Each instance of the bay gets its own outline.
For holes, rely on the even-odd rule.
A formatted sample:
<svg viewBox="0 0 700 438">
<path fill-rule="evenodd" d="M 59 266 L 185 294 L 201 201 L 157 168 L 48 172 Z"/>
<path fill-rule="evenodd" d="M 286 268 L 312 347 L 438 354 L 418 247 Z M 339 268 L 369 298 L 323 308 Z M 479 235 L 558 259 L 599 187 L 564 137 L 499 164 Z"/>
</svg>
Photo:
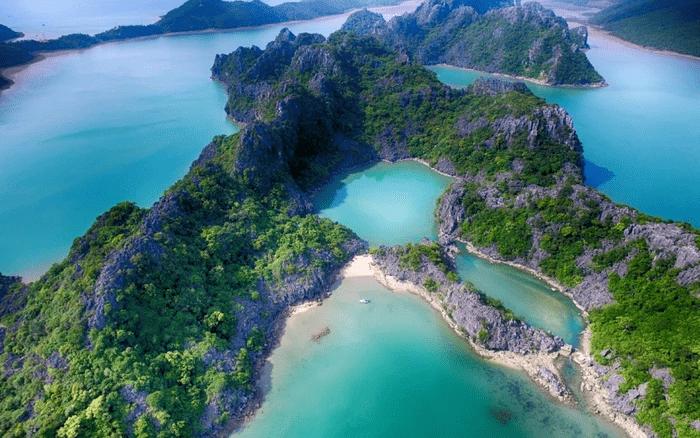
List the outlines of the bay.
<svg viewBox="0 0 700 438">
<path fill-rule="evenodd" d="M 46 266 L 64 256 L 72 238 L 83 233 L 94 217 L 116 202 L 131 199 L 146 207 L 183 174 L 212 135 L 235 132 L 236 127 L 226 121 L 222 110 L 226 94 L 209 80 L 209 69 L 215 53 L 228 53 L 240 45 L 264 45 L 275 37 L 282 25 L 223 34 L 191 35 L 101 46 L 35 64 L 18 77 L 17 85 L 0 96 L 0 162 L 4 162 L 0 174 L 0 271 L 36 277 Z M 306 332 L 288 343 L 296 360 L 280 361 L 273 367 L 268 401 L 252 424 L 247 436 L 270 436 L 270 431 L 288 430 L 288 436 L 347 436 L 350 430 L 370 437 L 373 429 L 362 428 L 365 421 L 390 435 L 394 431 L 411 436 L 440 430 L 450 437 L 450 426 L 468 436 L 620 436 L 585 413 L 569 410 L 549 401 L 540 390 L 517 374 L 474 358 L 465 346 L 423 302 L 409 295 L 392 294 L 368 280 L 342 284 L 349 288 L 349 303 L 356 304 L 359 294 L 371 298 L 376 307 L 357 307 L 352 311 L 378 313 L 374 324 L 363 313 L 332 314 L 334 299 L 343 296 L 339 288 L 323 307 L 331 312 L 328 320 L 349 325 L 332 327 L 332 334 L 319 345 L 319 349 L 333 345 L 334 335 L 365 336 L 372 344 L 355 350 L 342 343 L 328 356 L 316 358 Z M 290 25 L 293 31 L 308 30 L 328 34 L 343 23 L 343 16 Z M 578 118 L 574 115 L 589 160 L 616 175 L 601 188 L 622 174 L 599 156 L 589 156 Z M 573 102 L 611 88 L 600 90 L 562 90 Z M 503 408 L 515 413 L 507 425 L 500 424 L 492 414 Z M 431 236 L 432 225 L 409 239 Z M 308 420 L 300 427 L 290 416 Z M 654 92 L 653 82 L 647 82 L 648 92 Z M 434 204 L 423 212 L 431 217 Z M 291 325 L 285 336 L 295 332 Z M 286 380 L 274 376 L 287 374 Z M 665 78 L 673 85 L 674 77 Z"/>
<path fill-rule="evenodd" d="M 580 334 L 586 325 L 579 311 L 569 298 L 558 292 L 554 291 L 545 283 L 515 268 L 501 264 L 494 264 L 468 253 L 464 245 L 457 245 L 463 251 L 455 257 L 456 268 L 461 280 L 466 280 L 474 284 L 480 291 L 493 298 L 501 300 L 507 308 L 513 311 L 515 315 L 534 327 L 543 329 L 561 337 L 567 343 L 578 348 Z"/>
<path fill-rule="evenodd" d="M 519 373 L 484 361 L 469 350 L 465 341 L 452 332 L 436 312 L 416 296 L 387 291 L 371 277 L 345 278 L 323 305 L 290 317 L 279 348 L 272 354 L 265 402 L 245 428 L 232 436 L 238 438 L 282 437 L 330 438 L 335 437 L 472 437 L 535 438 L 624 437 L 620 432 L 584 412 L 558 405 Z M 317 343 L 311 341 L 311 335 L 327 327 L 331 332 Z M 370 305 L 357 303 L 360 298 L 371 299 Z"/>
<path fill-rule="evenodd" d="M 20 275 L 32 282 L 67 254 L 72 240 L 85 232 L 97 216 L 118 202 L 130 201 L 147 208 L 171 185 L 185 174 L 189 166 L 214 135 L 234 133 L 238 128 L 227 120 L 223 109 L 226 101 L 225 89 L 210 79 L 215 54 L 231 52 L 240 46 L 265 46 L 286 26 L 295 33 L 309 31 L 329 35 L 343 24 L 348 14 L 304 21 L 222 33 L 192 34 L 101 45 L 87 50 L 54 56 L 30 66 L 14 78 L 16 85 L 0 94 L 0 270 L 5 275 Z M 389 17 L 416 6 L 415 0 L 398 6 L 374 8 Z"/>
<path fill-rule="evenodd" d="M 349 227 L 372 246 L 385 245 L 394 245 L 419 242 L 424 238 L 437 240 L 437 228 L 433 214 L 436 207 L 436 201 L 454 179 L 437 173 L 425 165 L 414 161 L 405 161 L 393 164 L 380 162 L 362 171 L 354 172 L 343 178 L 336 180 L 315 194 L 312 201 L 319 214 Z"/>
</svg>

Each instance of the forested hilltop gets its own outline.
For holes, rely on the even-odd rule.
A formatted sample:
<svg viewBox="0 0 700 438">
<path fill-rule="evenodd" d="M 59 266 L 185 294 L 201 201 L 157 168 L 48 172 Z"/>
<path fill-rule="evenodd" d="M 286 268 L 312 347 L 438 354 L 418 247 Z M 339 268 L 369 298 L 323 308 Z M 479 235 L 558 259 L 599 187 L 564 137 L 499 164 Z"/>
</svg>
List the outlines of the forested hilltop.
<svg viewBox="0 0 700 438">
<path fill-rule="evenodd" d="M 600 85 L 605 82 L 589 62 L 583 50 L 587 48 L 587 29 L 582 26 L 570 30 L 565 20 L 537 3 L 493 9 L 483 13 L 472 8 L 470 0 L 429 0 L 419 6 L 413 14 L 394 17 L 387 24 L 381 15 L 364 10 L 351 15 L 343 28 L 365 36 L 372 36 L 400 50 L 406 51 L 415 59 L 425 65 L 445 64 L 479 70 L 535 79 L 551 85 Z"/>
<path fill-rule="evenodd" d="M 533 95 L 524 85 L 481 80 L 465 91 L 450 89 L 406 53 L 344 30 L 325 37 L 284 31 L 266 49 L 244 48 L 217 57 L 211 71 L 230 93 L 226 112 L 248 124 L 236 135 L 214 138 L 185 176 L 148 210 L 123 202 L 100 216 L 84 236 L 76 238 L 66 259 L 53 267 L 38 281 L 27 286 L 16 278 L 0 277 L 0 431 L 3 436 L 214 436 L 251 403 L 254 373 L 276 340 L 275 323 L 285 316 L 290 305 L 323 296 L 341 265 L 367 247 L 350 230 L 312 214 L 306 193 L 326 181 L 333 172 L 376 160 L 418 157 L 459 179 L 442 198 L 438 212 L 444 245 L 456 239 L 469 240 L 494 256 L 517 261 L 559 278 L 591 312 L 594 350 L 612 385 L 644 393 L 636 416 L 663 436 L 696 436 L 698 368 L 698 267 L 697 231 L 682 224 L 661 223 L 629 208 L 618 206 L 582 183 L 582 148 L 567 112 Z M 409 267 L 436 252 L 430 248 L 384 251 L 382 257 L 405 257 Z M 493 309 L 493 324 L 527 333 L 505 309 Z M 494 337 L 477 332 L 485 346 L 504 348 Z M 542 348 L 556 348 L 559 343 L 542 338 Z M 479 306 L 496 307 L 482 296 Z M 455 275 L 444 274 L 450 288 Z"/>
<path fill-rule="evenodd" d="M 591 24 L 599 25 L 619 37 L 640 45 L 653 48 L 673 51 L 700 57 L 700 0 L 625 0 L 598 13 L 589 20 Z"/>
<path fill-rule="evenodd" d="M 605 376 L 603 386 L 610 393 L 609 403 L 622 414 L 635 416 L 639 423 L 650 425 L 659 437 L 700 437 L 700 402 L 696 394 L 700 378 L 700 342 L 695 335 L 700 329 L 700 232 L 687 224 L 660 220 L 614 202 L 594 189 L 584 185 L 582 146 L 565 111 L 534 96 L 524 85 L 481 80 L 463 92 L 447 89 L 403 52 L 398 55 L 402 63 L 378 62 L 376 56 L 391 52 L 377 40 L 357 39 L 351 33 L 334 33 L 328 42 L 294 50 L 294 45 L 313 37 L 283 34 L 264 51 L 254 47 L 218 57 L 212 70 L 215 78 L 227 84 L 230 97 L 225 110 L 235 118 L 248 122 L 274 118 L 286 104 L 289 95 L 322 96 L 325 102 L 343 102 L 341 106 L 329 105 L 325 111 L 344 135 L 328 145 L 329 160 L 340 160 L 346 153 L 337 145 L 354 148 L 347 138 L 374 145 L 382 159 L 421 158 L 439 170 L 459 178 L 440 200 L 436 213 L 440 222 L 441 244 L 446 247 L 457 241 L 468 242 L 493 259 L 511 261 L 557 280 L 589 315 L 595 359 L 586 364 Z M 305 114 L 318 114 L 318 107 L 304 104 Z M 361 76 L 337 74 L 355 69 Z M 356 59 L 366 59 L 372 62 L 356 66 Z"/>
<path fill-rule="evenodd" d="M 399 100 L 414 108 L 407 116 L 426 139 L 434 124 L 431 105 L 445 105 L 445 115 L 461 113 L 527 114 L 550 107 L 533 96 L 516 93 L 504 98 L 452 90 L 439 84 L 433 73 L 375 41 L 341 32 L 326 40 L 323 36 L 283 32 L 267 51 L 240 49 L 228 57 L 219 57 L 214 69 L 221 79 L 230 79 L 232 100 L 236 100 L 234 82 L 267 98 L 239 106 L 245 114 L 258 114 L 239 134 L 215 138 L 192 166 L 191 171 L 148 210 L 123 202 L 99 217 L 85 235 L 75 240 L 66 259 L 52 267 L 39 281 L 26 285 L 14 277 L 0 277 L 0 366 L 0 431 L 3 436 L 214 436 L 250 404 L 255 369 L 269 353 L 276 338 L 275 326 L 292 304 L 321 297 L 329 288 L 336 271 L 365 245 L 350 230 L 312 214 L 305 191 L 327 180 L 330 172 L 379 159 L 383 145 L 394 138 L 384 122 L 388 104 L 400 118 Z M 233 77 L 237 53 L 242 54 L 243 74 Z"/>
</svg>

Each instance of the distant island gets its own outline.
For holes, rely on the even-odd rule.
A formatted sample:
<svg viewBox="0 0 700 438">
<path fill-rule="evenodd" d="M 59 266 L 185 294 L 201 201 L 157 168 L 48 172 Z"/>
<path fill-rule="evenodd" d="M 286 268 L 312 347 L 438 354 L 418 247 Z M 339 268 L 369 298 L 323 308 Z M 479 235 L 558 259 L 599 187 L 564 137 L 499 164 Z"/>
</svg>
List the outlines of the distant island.
<svg viewBox="0 0 700 438">
<path fill-rule="evenodd" d="M 537 3 L 493 9 L 481 14 L 471 7 L 469 0 L 431 0 L 422 3 L 414 13 L 392 18 L 388 23 L 379 15 L 365 10 L 352 14 L 342 28 L 366 36 L 372 36 L 398 49 L 410 53 L 413 58 L 425 65 L 445 64 L 533 80 L 549 85 L 576 85 L 597 86 L 605 84 L 603 79 L 589 62 L 583 50 L 589 48 L 587 41 L 587 29 L 582 26 L 569 30 L 566 21 Z"/>
<path fill-rule="evenodd" d="M 700 57 L 700 0 L 626 0 L 602 10 L 590 19 L 591 24 L 597 25 L 621 38 L 642 46 L 681 53 Z"/>
<path fill-rule="evenodd" d="M 441 0 L 427 2 L 419 7 L 417 12 L 406 17 L 397 17 L 372 31 L 376 36 L 397 47 L 403 46 L 412 51 L 417 60 L 426 64 L 444 63 L 489 72 L 527 78 L 551 85 L 603 85 L 604 81 L 591 65 L 582 50 L 587 48 L 587 30 L 582 27 L 569 31 L 565 21 L 539 5 L 529 4 L 524 7 L 505 7 L 513 3 L 499 0 Z M 13 42 L 0 42 L 0 68 L 22 65 L 35 60 L 38 53 L 62 50 L 85 49 L 101 43 L 180 32 L 201 31 L 211 29 L 230 29 L 309 19 L 342 13 L 350 10 L 373 5 L 397 4 L 399 0 L 345 0 L 340 4 L 319 0 L 283 3 L 276 6 L 269 6 L 260 1 L 189 0 L 182 5 L 170 11 L 154 24 L 119 26 L 96 35 L 72 34 L 46 41 L 24 40 Z M 356 21 L 347 23 L 348 28 L 363 33 L 361 20 L 377 20 L 367 13 L 356 15 Z M 1 78 L 0 88 L 9 86 L 12 82 Z M 8 35 L 17 35 L 11 29 L 7 28 Z"/>
<path fill-rule="evenodd" d="M 432 72 L 372 38 L 360 38 L 344 30 L 327 38 L 317 34 L 293 35 L 286 30 L 264 51 L 254 47 L 217 57 L 211 72 L 226 85 L 232 101 L 245 102 L 230 106 L 250 121 L 237 135 L 215 137 L 182 180 L 173 185 L 151 209 L 142 209 L 130 203 L 121 203 L 99 217 L 85 235 L 76 239 L 66 259 L 52 267 L 37 283 L 25 284 L 15 277 L 0 277 L 0 367 L 0 430 L 3 436 L 26 435 L 30 431 L 49 436 L 193 436 L 215 436 L 255 405 L 254 384 L 257 372 L 279 335 L 276 322 L 285 317 L 291 305 L 325 296 L 339 270 L 355 255 L 368 249 L 349 229 L 313 214 L 307 192 L 327 182 L 334 172 L 386 158 L 412 157 L 412 150 L 440 131 L 462 144 L 458 120 L 490 116 L 531 117 L 545 121 L 535 137 L 550 148 L 553 161 L 544 177 L 553 177 L 565 163 L 578 157 L 558 136 L 563 111 L 532 95 L 524 86 L 489 81 L 469 91 L 453 90 L 441 84 Z M 563 341 L 512 319 L 512 313 L 465 285 L 454 294 L 474 303 L 481 312 L 466 329 L 488 348 L 522 352 L 557 351 Z M 426 255 L 433 261 L 441 248 L 417 246 L 397 255 L 410 269 Z M 423 102 L 443 110 L 421 111 Z M 524 143 L 512 149 L 526 155 Z M 265 98 L 247 99 L 251 92 Z M 479 334 L 485 327 L 495 335 Z"/>
<path fill-rule="evenodd" d="M 459 279 L 450 264 L 453 242 L 463 241 L 484 257 L 516 265 L 552 282 L 589 313 L 592 356 L 577 351 L 573 356 L 588 372 L 585 384 L 610 393 L 610 419 L 646 425 L 660 437 L 689 436 L 700 428 L 695 386 L 700 379 L 697 339 L 700 307 L 700 232 L 686 224 L 665 222 L 612 202 L 594 189 L 584 186 L 582 146 L 566 111 L 535 96 L 524 84 L 481 79 L 465 90 L 449 89 L 418 61 L 412 50 L 342 29 L 327 38 L 317 34 L 293 34 L 285 29 L 266 48 L 244 47 L 215 58 L 211 75 L 228 90 L 227 114 L 247 124 L 235 135 L 214 137 L 183 179 L 174 184 L 149 210 L 122 202 L 99 217 L 85 235 L 75 240 L 67 257 L 34 283 L 24 284 L 18 277 L 0 277 L 0 433 L 4 436 L 216 436 L 255 408 L 257 371 L 279 338 L 278 324 L 295 304 L 324 297 L 344 264 L 369 248 L 350 229 L 314 215 L 308 194 L 338 172 L 380 160 L 418 159 L 458 179 L 441 198 L 437 211 L 441 241 L 371 250 L 381 274 L 413 286 L 444 310 L 443 316 L 483 354 L 513 354 L 525 362 L 536 356 L 569 354 L 562 340 L 522 323 L 498 301 L 490 299 Z M 533 377 L 564 398 L 556 368 L 534 368 Z"/>
</svg>

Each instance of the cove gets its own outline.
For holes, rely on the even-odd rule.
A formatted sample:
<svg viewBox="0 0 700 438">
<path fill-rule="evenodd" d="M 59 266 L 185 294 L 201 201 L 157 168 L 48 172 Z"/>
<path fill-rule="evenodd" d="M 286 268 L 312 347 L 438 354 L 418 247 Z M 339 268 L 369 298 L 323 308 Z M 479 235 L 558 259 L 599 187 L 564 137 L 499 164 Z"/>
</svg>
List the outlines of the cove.
<svg viewBox="0 0 700 438">
<path fill-rule="evenodd" d="M 312 201 L 319 214 L 349 227 L 372 246 L 385 245 L 389 246 L 420 242 L 424 237 L 437 241 L 437 228 L 433 212 L 438 198 L 454 179 L 440 174 L 419 162 L 403 161 L 396 163 L 380 162 L 362 170 L 337 178 L 314 195 Z M 463 252 L 456 257 L 456 268 L 461 280 L 468 280 L 484 293 L 501 301 L 529 324 L 549 331 L 563 338 L 567 343 L 577 346 L 579 336 L 584 326 L 584 322 L 575 306 L 567 297 L 550 289 L 546 284 L 531 276 L 507 265 L 490 263 L 468 253 L 464 245 L 458 245 Z"/>
<path fill-rule="evenodd" d="M 537 95 L 562 106 L 571 114 L 579 137 L 583 144 L 585 158 L 590 164 L 584 170 L 586 178 L 615 201 L 630 205 L 649 215 L 691 223 L 696 227 L 700 226 L 700 179 L 696 164 L 700 163 L 700 132 L 697 128 L 700 112 L 700 60 L 650 51 L 624 44 L 593 30 L 589 38 L 590 50 L 586 53 L 594 67 L 603 75 L 610 86 L 598 89 L 581 89 L 548 87 L 528 83 L 528 87 Z M 442 82 L 453 86 L 464 87 L 483 74 L 449 67 L 431 67 Z"/>
<path fill-rule="evenodd" d="M 266 386 L 266 400 L 246 427 L 233 435 L 237 438 L 290 437 L 322 438 L 355 436 L 388 438 L 433 436 L 446 437 L 560 437 L 624 437 L 620 433 L 587 413 L 555 404 L 538 388 L 519 373 L 482 360 L 469 350 L 467 343 L 450 329 L 436 312 L 416 296 L 388 291 L 370 277 L 345 278 L 323 305 L 289 318 L 281 343 L 270 358 L 271 370 Z M 326 327 L 331 331 L 316 344 L 310 337 Z M 359 304 L 359 298 L 370 298 L 371 304 Z"/>
<path fill-rule="evenodd" d="M 379 162 L 362 171 L 353 172 L 329 184 L 314 195 L 312 201 L 319 214 L 349 227 L 372 246 L 416 243 L 427 237 L 432 240 L 437 240 L 437 228 L 433 214 L 438 197 L 443 193 L 454 179 L 437 173 L 425 165 L 414 161 L 404 161 L 396 163 Z"/>
</svg>

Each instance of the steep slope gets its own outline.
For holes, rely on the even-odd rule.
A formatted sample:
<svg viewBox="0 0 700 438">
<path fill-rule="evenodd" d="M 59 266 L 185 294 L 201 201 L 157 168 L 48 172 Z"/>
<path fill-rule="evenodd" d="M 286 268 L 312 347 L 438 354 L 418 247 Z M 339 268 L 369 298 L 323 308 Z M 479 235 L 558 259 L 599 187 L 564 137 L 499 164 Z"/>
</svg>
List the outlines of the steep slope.
<svg viewBox="0 0 700 438">
<path fill-rule="evenodd" d="M 441 133 L 452 139 L 459 128 L 434 119 L 433 109 L 442 109 L 445 116 L 544 112 L 549 106 L 524 90 L 495 95 L 457 91 L 442 86 L 432 72 L 370 39 L 362 40 L 341 31 L 326 41 L 321 35 L 294 35 L 284 31 L 266 50 L 240 49 L 230 55 L 217 57 L 214 72 L 228 84 L 233 108 L 251 120 L 239 134 L 213 139 L 187 174 L 148 210 L 123 202 L 99 217 L 85 235 L 75 240 L 67 259 L 51 268 L 39 281 L 25 286 L 13 278 L 2 280 L 0 427 L 3 436 L 213 436 L 251 404 L 255 371 L 274 344 L 276 323 L 285 316 L 290 305 L 323 296 L 341 265 L 365 247 L 349 230 L 311 214 L 304 191 L 324 181 L 333 170 L 375 160 L 382 154 L 408 154 L 406 139 L 415 132 L 418 139 Z M 260 100 L 246 100 L 245 95 L 258 89 Z M 542 345 L 555 349 L 562 342 L 550 339 Z"/>
<path fill-rule="evenodd" d="M 342 29 L 354 31 L 363 36 L 371 35 L 399 49 L 406 51 L 425 66 L 443 63 L 456 66 L 535 79 L 554 85 L 600 85 L 604 81 L 591 65 L 582 49 L 587 48 L 587 31 L 584 26 L 569 30 L 566 21 L 536 3 L 491 10 L 481 15 L 472 8 L 469 1 L 457 0 L 431 0 L 421 5 L 415 13 L 392 18 L 387 24 L 381 16 L 365 10 L 352 14 Z"/>
<path fill-rule="evenodd" d="M 21 37 L 23 34 L 19 32 L 17 32 L 4 25 L 0 24 L 0 42 L 4 42 L 8 40 Z"/>
<path fill-rule="evenodd" d="M 590 19 L 591 24 L 600 25 L 605 29 L 622 38 L 640 45 L 654 48 L 668 50 L 700 57 L 700 0 L 631 0 L 612 6 L 601 11 Z"/>
</svg>

